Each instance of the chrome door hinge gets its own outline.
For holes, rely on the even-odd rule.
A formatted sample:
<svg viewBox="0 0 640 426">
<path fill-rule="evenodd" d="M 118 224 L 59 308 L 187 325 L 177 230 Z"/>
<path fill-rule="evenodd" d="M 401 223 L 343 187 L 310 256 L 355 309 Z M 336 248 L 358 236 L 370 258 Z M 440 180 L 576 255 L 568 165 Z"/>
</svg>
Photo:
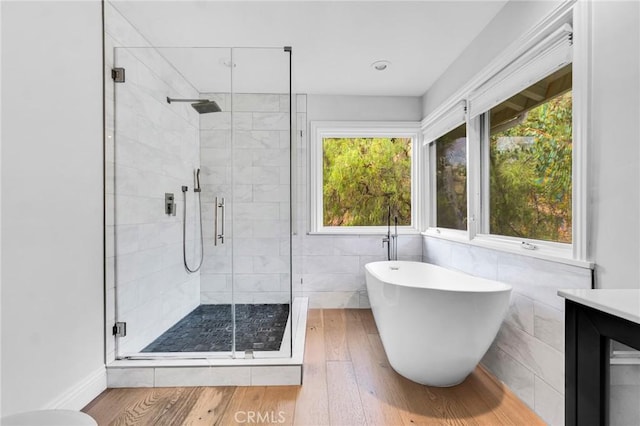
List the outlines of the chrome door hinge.
<svg viewBox="0 0 640 426">
<path fill-rule="evenodd" d="M 113 335 L 117 337 L 125 337 L 126 335 L 126 322 L 116 322 L 112 329 L 113 331 Z"/>
<path fill-rule="evenodd" d="M 111 74 L 113 80 L 117 83 L 121 83 L 125 82 L 125 69 L 121 67 L 117 67 L 112 69 Z"/>
</svg>

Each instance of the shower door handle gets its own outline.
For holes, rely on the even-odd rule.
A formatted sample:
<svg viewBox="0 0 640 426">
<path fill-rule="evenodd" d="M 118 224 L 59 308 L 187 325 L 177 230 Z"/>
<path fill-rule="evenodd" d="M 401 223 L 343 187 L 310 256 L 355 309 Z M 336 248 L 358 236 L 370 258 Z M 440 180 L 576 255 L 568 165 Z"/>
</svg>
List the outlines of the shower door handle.
<svg viewBox="0 0 640 426">
<path fill-rule="evenodd" d="M 225 222 L 226 218 L 225 211 L 225 199 L 226 198 L 222 197 L 220 205 L 222 216 L 221 228 L 221 232 L 218 236 L 218 237 L 221 241 L 222 244 L 224 244 L 225 232 Z"/>
<path fill-rule="evenodd" d="M 219 239 L 221 244 L 224 244 L 225 222 L 225 199 L 226 198 L 222 197 L 220 202 L 217 196 L 215 199 L 215 208 L 214 231 L 214 246 L 218 246 L 218 241 Z M 219 221 L 218 216 L 218 212 L 219 208 L 221 210 L 221 214 L 222 218 L 220 229 L 220 234 L 218 231 L 218 227 Z"/>
</svg>

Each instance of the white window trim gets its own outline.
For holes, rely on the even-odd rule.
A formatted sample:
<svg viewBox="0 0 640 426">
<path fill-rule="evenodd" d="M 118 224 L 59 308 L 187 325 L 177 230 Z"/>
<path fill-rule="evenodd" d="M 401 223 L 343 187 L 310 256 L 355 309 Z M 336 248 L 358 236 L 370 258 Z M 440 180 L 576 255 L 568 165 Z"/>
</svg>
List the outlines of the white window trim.
<svg viewBox="0 0 640 426">
<path fill-rule="evenodd" d="M 466 122 L 464 121 L 450 121 L 451 124 L 445 127 L 441 127 L 438 132 L 432 133 L 424 133 L 423 137 L 430 140 L 425 143 L 425 162 L 427 170 L 425 174 L 428 203 L 429 207 L 426 211 L 426 221 L 427 227 L 426 232 L 460 241 L 469 240 L 469 234 L 468 229 L 470 220 L 467 221 L 467 230 L 461 230 L 441 227 L 437 227 L 437 180 L 436 176 L 437 168 L 436 144 L 438 138 Z M 467 142 L 467 176 L 469 172 L 469 145 Z M 468 195 L 470 179 L 467 177 L 467 194 Z M 469 204 L 469 198 L 467 195 L 467 208 Z M 445 132 L 432 137 L 441 131 Z"/>
<path fill-rule="evenodd" d="M 427 228 L 426 232 L 435 234 L 439 236 L 446 236 L 454 240 L 468 240 L 468 232 L 465 230 L 461 230 L 437 227 L 437 180 L 435 176 L 437 168 L 436 147 L 436 140 L 448 132 L 467 122 L 466 115 L 466 100 L 457 101 L 447 109 L 431 115 L 424 120 L 421 127 L 424 147 L 425 147 L 424 157 L 425 171 L 425 186 L 428 195 L 426 197 L 427 206 L 424 210 L 425 214 L 425 218 L 424 222 Z M 467 145 L 467 163 L 469 162 Z M 467 187 L 469 180 L 467 179 Z"/>
<path fill-rule="evenodd" d="M 592 269 L 594 264 L 588 260 L 586 191 L 587 187 L 587 145 L 589 138 L 589 119 L 590 109 L 588 91 L 590 76 L 589 54 L 591 46 L 590 26 L 591 2 L 571 1 L 560 5 L 534 28 L 522 37 L 466 85 L 423 120 L 423 130 L 432 125 L 454 105 L 466 99 L 485 82 L 504 69 L 506 65 L 523 55 L 559 27 L 572 19 L 574 32 L 573 47 L 573 132 L 572 223 L 572 244 L 566 244 L 488 234 L 483 232 L 489 228 L 487 211 L 488 195 L 487 180 L 483 178 L 480 164 L 486 164 L 487 153 L 480 147 L 481 116 L 471 118 L 467 113 L 467 155 L 468 231 L 448 230 L 430 227 L 422 234 L 468 244 Z M 427 216 L 426 223 L 431 223 L 434 208 L 432 200 L 424 211 Z M 426 172 L 427 189 L 433 191 L 432 173 Z M 431 160 L 427 152 L 427 164 L 432 168 Z"/>
<path fill-rule="evenodd" d="M 497 74 L 492 76 L 479 87 L 471 92 L 468 96 L 467 103 L 470 117 L 474 117 L 484 113 L 516 94 L 539 81 L 553 72 L 562 68 L 568 64 L 572 63 L 572 37 L 573 30 L 570 24 L 565 23 L 549 35 L 514 60 Z"/>
<path fill-rule="evenodd" d="M 411 226 L 398 226 L 398 234 L 416 234 L 420 232 L 421 226 L 422 211 L 420 199 L 422 181 L 420 167 L 422 154 L 420 128 L 420 122 L 342 121 L 314 121 L 310 123 L 311 129 L 311 140 L 309 157 L 310 171 L 310 227 L 309 234 L 345 234 L 349 235 L 378 234 L 384 234 L 388 231 L 386 226 L 323 226 L 323 192 L 322 188 L 323 178 L 323 167 L 322 163 L 323 155 L 323 138 L 337 137 L 407 137 L 412 139 L 412 163 L 411 172 L 412 188 L 411 192 L 412 202 L 412 211 Z"/>
<path fill-rule="evenodd" d="M 429 121 L 423 122 L 421 126 L 423 137 L 423 141 L 425 145 L 430 144 L 440 137 L 464 123 L 466 119 L 466 101 L 462 100 L 454 105 L 448 110 L 441 113 L 434 117 L 433 115 L 429 117 Z"/>
<path fill-rule="evenodd" d="M 587 269 L 593 269 L 594 262 L 565 257 L 561 253 L 555 252 L 552 247 L 553 243 L 547 243 L 551 246 L 546 250 L 540 250 L 539 248 L 534 250 L 526 250 L 521 247 L 523 239 L 514 239 L 510 237 L 500 237 L 492 236 L 488 238 L 484 235 L 478 235 L 474 238 L 469 240 L 466 235 L 461 236 L 444 232 L 438 232 L 438 229 L 434 228 L 421 233 L 423 235 L 465 244 L 472 246 L 485 248 L 518 255 L 531 257 L 552 262 L 570 265 Z M 532 240 L 525 240 L 523 241 L 536 244 L 539 242 Z"/>
<path fill-rule="evenodd" d="M 579 1 L 573 9 L 573 26 L 574 30 L 573 47 L 573 141 L 572 196 L 573 214 L 572 228 L 573 240 L 573 259 L 588 260 L 590 256 L 587 225 L 589 220 L 587 205 L 588 184 L 587 175 L 588 165 L 587 158 L 588 146 L 590 142 L 591 104 L 590 92 L 591 70 L 591 23 L 592 3 L 588 1 Z"/>
</svg>

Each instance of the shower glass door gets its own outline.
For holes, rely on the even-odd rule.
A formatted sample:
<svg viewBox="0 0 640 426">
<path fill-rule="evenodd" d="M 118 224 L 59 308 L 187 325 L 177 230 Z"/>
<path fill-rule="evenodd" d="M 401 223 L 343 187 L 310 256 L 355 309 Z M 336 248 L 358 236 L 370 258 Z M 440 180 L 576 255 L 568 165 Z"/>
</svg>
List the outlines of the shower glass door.
<svg viewBox="0 0 640 426">
<path fill-rule="evenodd" d="M 107 101 L 107 209 L 108 272 L 108 291 L 114 306 L 113 320 L 118 326 L 114 349 L 116 357 L 145 358 L 168 357 L 207 358 L 291 356 L 290 132 L 289 53 L 280 49 L 184 48 L 114 48 L 113 98 Z"/>
<path fill-rule="evenodd" d="M 233 191 L 233 241 L 232 256 L 233 268 L 232 283 L 235 306 L 235 350 L 243 356 L 262 357 L 289 357 L 291 353 L 291 213 L 290 148 L 291 132 L 290 53 L 281 48 L 233 48 L 232 53 L 232 148 L 231 152 Z"/>
</svg>

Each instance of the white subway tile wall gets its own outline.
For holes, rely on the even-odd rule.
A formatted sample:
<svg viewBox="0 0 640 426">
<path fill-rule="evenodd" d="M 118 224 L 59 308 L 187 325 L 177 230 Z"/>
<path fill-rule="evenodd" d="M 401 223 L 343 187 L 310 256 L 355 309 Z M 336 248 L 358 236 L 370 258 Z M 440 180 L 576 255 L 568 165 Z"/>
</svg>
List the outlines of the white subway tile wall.
<svg viewBox="0 0 640 426">
<path fill-rule="evenodd" d="M 250 94 L 202 93 L 201 97 L 218 100 L 221 105 L 233 106 L 234 111 L 202 115 L 200 123 L 201 155 L 203 191 L 203 221 L 205 228 L 205 257 L 201 280 L 200 303 L 247 303 L 288 303 L 290 299 L 290 255 L 289 250 L 290 220 L 289 209 L 290 195 L 289 168 L 290 160 L 289 137 L 289 96 L 282 94 Z M 225 244 L 214 245 L 215 197 L 226 198 Z M 233 131 L 230 125 L 233 114 Z"/>
<path fill-rule="evenodd" d="M 502 350 L 496 345 L 492 345 L 481 362 L 492 371 L 491 372 L 506 384 L 512 392 L 513 392 L 530 407 L 534 407 L 535 403 L 534 393 L 535 391 L 535 374 L 529 369 Z"/>
<path fill-rule="evenodd" d="M 437 238 L 424 236 L 423 241 L 423 261 L 462 271 L 473 275 L 509 283 L 513 286 L 509 310 L 495 341 L 481 362 L 550 425 L 564 424 L 564 300 L 557 295 L 557 290 L 563 288 L 591 288 L 591 270 L 583 268 L 472 246 Z"/>
<path fill-rule="evenodd" d="M 564 425 L 564 392 L 560 393 L 537 376 L 533 376 L 535 381 L 534 385 L 535 403 L 536 411 L 540 417 L 544 419 L 549 425 Z"/>
<path fill-rule="evenodd" d="M 115 83 L 109 78 L 106 82 L 107 112 L 106 182 L 107 242 L 107 363 L 116 357 L 111 328 L 116 320 L 114 305 L 117 299 L 118 320 L 127 322 L 127 337 L 119 340 L 120 353 L 137 352 L 198 305 L 200 300 L 200 274 L 187 274 L 182 265 L 182 184 L 193 188 L 193 170 L 199 166 L 199 145 L 198 114 L 187 104 L 167 104 L 166 96 L 192 98 L 199 94 L 158 52 L 151 48 L 146 40 L 107 2 L 105 6 L 107 76 L 113 66 L 126 68 L 126 83 Z M 196 220 L 197 200 L 192 191 L 187 194 L 187 255 L 193 266 L 199 255 Z M 177 216 L 167 216 L 164 211 L 164 192 L 174 193 L 177 210 Z M 133 382 L 147 379 L 133 374 Z"/>
</svg>

